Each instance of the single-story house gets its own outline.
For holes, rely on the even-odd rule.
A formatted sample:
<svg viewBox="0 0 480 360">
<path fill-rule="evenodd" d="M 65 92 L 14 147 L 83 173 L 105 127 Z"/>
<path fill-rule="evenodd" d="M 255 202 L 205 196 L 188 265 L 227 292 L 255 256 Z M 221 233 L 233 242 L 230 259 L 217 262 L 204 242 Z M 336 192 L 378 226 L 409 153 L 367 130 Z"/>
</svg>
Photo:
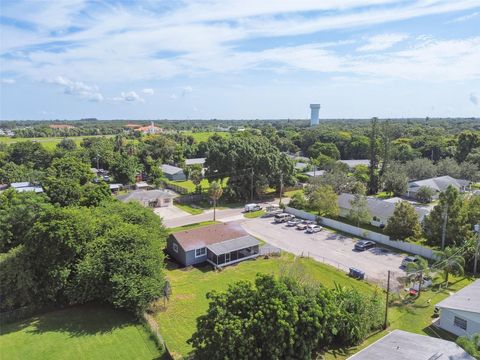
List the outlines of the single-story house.
<svg viewBox="0 0 480 360">
<path fill-rule="evenodd" d="M 164 164 L 162 166 L 161 164 L 161 169 L 166 178 L 173 181 L 184 181 L 186 180 L 186 176 L 182 168 L 170 165 Z"/>
<path fill-rule="evenodd" d="M 185 166 L 199 165 L 202 166 L 203 169 L 206 158 L 192 158 L 190 159 L 186 159 L 185 162 Z"/>
<path fill-rule="evenodd" d="M 418 334 L 408 332 L 401 330 L 394 330 L 383 337 L 347 359 L 348 360 L 372 360 L 377 359 L 400 360 L 412 360 L 416 359 L 429 360 L 473 360 L 475 359 L 454 342 Z"/>
<path fill-rule="evenodd" d="M 464 288 L 435 305 L 440 311 L 440 316 L 435 324 L 439 327 L 458 336 L 469 336 L 480 332 L 480 280 L 476 280 L 475 282 Z"/>
<path fill-rule="evenodd" d="M 188 266 L 207 262 L 216 267 L 222 267 L 259 256 L 259 248 L 260 242 L 255 238 L 247 233 L 238 223 L 231 222 L 229 223 L 222 223 L 174 233 L 170 235 L 167 241 L 167 251 L 173 258 L 184 266 Z"/>
<path fill-rule="evenodd" d="M 359 165 L 363 165 L 370 166 L 370 160 L 368 159 L 359 159 L 355 160 L 338 160 L 338 162 L 345 164 L 351 169 L 353 169 L 357 166 Z"/>
<path fill-rule="evenodd" d="M 140 181 L 135 183 L 135 189 L 138 190 L 147 190 L 151 188 L 151 187 L 147 182 L 143 181 Z"/>
<path fill-rule="evenodd" d="M 295 170 L 302 171 L 308 167 L 309 165 L 308 163 L 299 161 L 295 163 Z"/>
<path fill-rule="evenodd" d="M 372 217 L 371 225 L 379 227 L 383 227 L 387 224 L 388 220 L 394 213 L 396 202 L 384 200 L 372 197 L 367 197 L 367 206 Z M 355 199 L 355 195 L 351 194 L 343 193 L 338 196 L 338 204 L 340 212 L 340 216 L 344 217 L 348 217 L 349 214 L 352 207 L 351 202 Z M 429 214 L 430 210 L 424 207 L 418 207 L 414 206 L 420 222 L 424 220 L 425 216 Z"/>
<path fill-rule="evenodd" d="M 115 183 L 117 184 L 109 184 L 109 189 L 113 192 L 118 192 L 123 186 L 123 184 L 119 183 Z"/>
<path fill-rule="evenodd" d="M 442 176 L 416 181 L 412 181 L 408 183 L 408 188 L 406 196 L 412 198 L 416 198 L 418 190 L 422 187 L 426 187 L 431 188 L 434 192 L 433 198 L 437 198 L 440 192 L 444 191 L 451 185 L 458 189 L 461 192 L 468 190 L 470 186 L 470 181 L 460 179 L 456 179 L 450 176 Z"/>
<path fill-rule="evenodd" d="M 159 207 L 166 207 L 171 206 L 173 202 L 174 194 L 168 191 L 164 190 L 135 190 L 127 194 L 121 195 L 117 197 L 120 201 L 125 202 L 136 201 L 146 207 L 150 207 L 154 208 Z"/>
<path fill-rule="evenodd" d="M 312 171 L 304 173 L 306 175 L 310 177 L 316 177 L 323 176 L 325 174 L 325 170 L 315 170 L 317 171 Z"/>
<path fill-rule="evenodd" d="M 12 183 L 11 182 L 10 187 L 14 189 L 18 192 L 28 192 L 43 193 L 43 188 L 40 186 L 35 186 L 33 185 L 29 182 L 15 182 L 17 183 Z"/>
</svg>

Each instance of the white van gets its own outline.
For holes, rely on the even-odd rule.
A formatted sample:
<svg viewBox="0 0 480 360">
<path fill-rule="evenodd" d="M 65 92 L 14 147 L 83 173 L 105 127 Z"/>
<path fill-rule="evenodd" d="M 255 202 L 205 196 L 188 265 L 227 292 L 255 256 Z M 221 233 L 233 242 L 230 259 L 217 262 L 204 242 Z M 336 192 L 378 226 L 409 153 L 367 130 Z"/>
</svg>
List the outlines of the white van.
<svg viewBox="0 0 480 360">
<path fill-rule="evenodd" d="M 246 204 L 244 210 L 246 212 L 252 212 L 261 210 L 262 208 L 259 204 L 253 203 L 249 204 Z"/>
<path fill-rule="evenodd" d="M 275 215 L 275 222 L 277 223 L 281 223 L 289 221 L 291 218 L 292 220 L 293 215 L 286 213 L 283 213 Z"/>
</svg>

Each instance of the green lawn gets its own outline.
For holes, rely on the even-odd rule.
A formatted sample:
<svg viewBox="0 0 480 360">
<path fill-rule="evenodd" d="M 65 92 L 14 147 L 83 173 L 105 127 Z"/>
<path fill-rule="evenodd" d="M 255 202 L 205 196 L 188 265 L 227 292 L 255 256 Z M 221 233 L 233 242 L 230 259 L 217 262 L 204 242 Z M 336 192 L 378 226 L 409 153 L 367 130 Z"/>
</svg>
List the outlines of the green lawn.
<svg viewBox="0 0 480 360">
<path fill-rule="evenodd" d="M 174 206 L 192 215 L 197 215 L 203 213 L 203 209 L 199 207 L 195 207 L 188 204 L 185 204 L 175 203 Z"/>
<path fill-rule="evenodd" d="M 25 141 L 33 141 L 41 143 L 43 147 L 49 150 L 55 150 L 56 146 L 61 140 L 66 137 L 48 137 L 26 138 L 18 138 L 4 137 L 0 137 L 0 143 L 11 144 L 16 142 Z M 70 136 L 67 138 L 73 139 L 78 147 L 84 138 L 98 137 L 100 136 L 111 137 L 114 135 L 91 135 L 89 136 Z"/>
<path fill-rule="evenodd" d="M 227 289 L 228 284 L 241 280 L 254 280 L 256 273 L 263 273 L 278 274 L 294 264 L 294 256 L 290 254 L 284 254 L 278 258 L 271 258 L 267 260 L 260 258 L 254 261 L 247 261 L 226 268 L 219 272 L 213 271 L 210 266 L 198 267 L 186 269 L 179 269 L 173 264 L 169 263 L 167 275 L 172 287 L 172 295 L 165 311 L 158 312 L 155 316 L 160 327 L 161 332 L 171 353 L 184 356 L 190 352 L 192 348 L 185 342 L 193 333 L 196 327 L 196 318 L 206 312 L 209 303 L 205 297 L 206 293 L 212 290 L 222 291 Z M 363 293 L 374 291 L 374 287 L 365 282 L 353 280 L 343 273 L 338 271 L 331 267 L 306 258 L 302 259 L 298 258 L 295 263 L 295 268 L 300 272 L 330 287 L 337 283 L 344 285 L 353 286 Z"/>
<path fill-rule="evenodd" d="M 259 210 L 257 211 L 249 212 L 244 214 L 244 217 L 247 218 L 255 218 L 260 217 L 266 214 L 265 210 Z"/>
<path fill-rule="evenodd" d="M 221 223 L 218 221 L 205 221 L 203 222 L 185 225 L 183 226 L 171 228 L 168 228 L 168 232 L 171 233 L 173 233 L 181 231 L 190 230 L 195 228 Z"/>
<path fill-rule="evenodd" d="M 188 136 L 189 135 L 193 137 L 196 142 L 204 142 L 208 141 L 209 138 L 215 134 L 225 138 L 230 136 L 230 132 L 200 132 L 184 131 L 183 134 Z"/>
<path fill-rule="evenodd" d="M 114 310 L 110 307 L 97 305 L 84 305 L 50 312 L 21 321 L 9 324 L 2 324 L 0 332 L 1 359 L 18 360 L 30 360 L 99 359 L 103 360 L 112 359 L 160 359 L 162 354 L 157 348 L 146 329 L 128 313 Z"/>
</svg>

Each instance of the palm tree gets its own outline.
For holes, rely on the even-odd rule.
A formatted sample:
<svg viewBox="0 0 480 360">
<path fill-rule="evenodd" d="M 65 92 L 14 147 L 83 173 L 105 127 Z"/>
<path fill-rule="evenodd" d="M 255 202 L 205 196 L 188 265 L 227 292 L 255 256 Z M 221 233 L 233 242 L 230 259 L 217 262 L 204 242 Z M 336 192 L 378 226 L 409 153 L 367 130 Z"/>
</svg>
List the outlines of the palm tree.
<svg viewBox="0 0 480 360">
<path fill-rule="evenodd" d="M 438 262 L 433 266 L 443 271 L 445 275 L 445 279 L 446 287 L 448 287 L 448 282 L 449 274 L 460 276 L 464 275 L 465 260 L 462 255 L 463 254 L 458 254 L 458 250 L 454 248 L 447 247 L 443 252 L 436 252 Z"/>
<path fill-rule="evenodd" d="M 223 193 L 223 189 L 220 182 L 217 181 L 213 181 L 210 185 L 209 191 L 209 195 L 212 200 L 213 200 L 214 206 L 214 215 L 213 219 L 215 222 L 216 218 L 216 204 L 219 198 L 221 197 Z"/>
<path fill-rule="evenodd" d="M 413 276 L 414 281 L 418 280 L 419 284 L 419 288 L 418 295 L 419 297 L 421 293 L 421 287 L 423 282 L 423 278 L 429 275 L 430 271 L 429 265 L 427 260 L 420 256 L 415 256 L 418 260 L 415 262 L 409 262 L 406 267 L 406 271 L 408 276 Z"/>
</svg>

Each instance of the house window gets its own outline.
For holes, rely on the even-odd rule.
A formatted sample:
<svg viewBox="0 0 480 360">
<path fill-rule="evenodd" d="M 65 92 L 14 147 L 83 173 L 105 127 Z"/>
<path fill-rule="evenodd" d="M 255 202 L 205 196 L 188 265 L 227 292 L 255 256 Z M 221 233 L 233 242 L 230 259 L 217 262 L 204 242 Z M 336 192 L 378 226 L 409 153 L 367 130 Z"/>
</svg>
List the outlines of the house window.
<svg viewBox="0 0 480 360">
<path fill-rule="evenodd" d="M 195 250 L 195 257 L 201 257 L 206 255 L 207 251 L 205 247 L 204 248 L 200 248 Z"/>
<path fill-rule="evenodd" d="M 178 244 L 174 243 L 173 244 L 173 248 L 174 252 L 178 253 Z"/>
<path fill-rule="evenodd" d="M 458 327 L 464 330 L 468 329 L 467 328 L 467 321 L 464 319 L 460 318 L 456 316 L 454 318 L 454 326 Z"/>
</svg>

